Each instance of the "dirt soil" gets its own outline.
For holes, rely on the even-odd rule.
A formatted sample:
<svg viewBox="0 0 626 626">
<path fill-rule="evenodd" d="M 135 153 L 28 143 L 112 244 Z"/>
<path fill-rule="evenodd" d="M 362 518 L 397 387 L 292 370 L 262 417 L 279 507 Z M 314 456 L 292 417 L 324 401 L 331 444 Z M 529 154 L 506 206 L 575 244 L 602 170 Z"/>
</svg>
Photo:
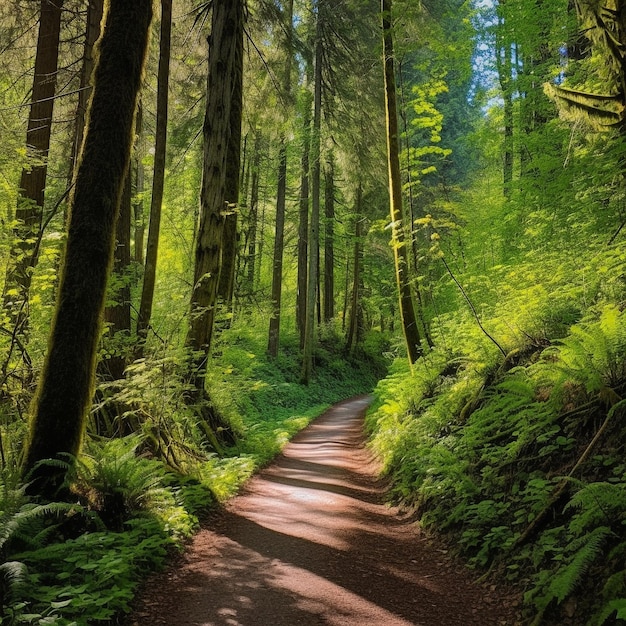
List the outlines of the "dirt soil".
<svg viewBox="0 0 626 626">
<path fill-rule="evenodd" d="M 278 459 L 248 482 L 241 494 L 211 516 L 184 554 L 170 569 L 149 580 L 139 597 L 129 623 L 135 626 L 291 626 L 302 625 L 371 626 L 514 626 L 522 623 L 517 614 L 515 596 L 475 582 L 476 575 L 450 559 L 444 547 L 421 535 L 417 524 L 385 504 L 385 486 L 377 477 L 377 466 L 364 446 L 363 415 L 371 399 L 360 397 L 335 405 L 302 432 L 284 450 Z"/>
</svg>

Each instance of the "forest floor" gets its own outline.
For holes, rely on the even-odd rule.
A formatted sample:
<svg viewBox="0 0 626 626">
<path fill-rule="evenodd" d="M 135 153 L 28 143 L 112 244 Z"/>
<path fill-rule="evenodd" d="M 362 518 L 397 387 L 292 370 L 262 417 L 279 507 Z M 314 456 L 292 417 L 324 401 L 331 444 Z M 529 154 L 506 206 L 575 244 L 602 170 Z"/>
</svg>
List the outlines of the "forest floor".
<svg viewBox="0 0 626 626">
<path fill-rule="evenodd" d="M 477 576 L 450 557 L 444 545 L 420 533 L 418 524 L 385 503 L 385 484 L 377 478 L 377 466 L 365 446 L 362 420 L 370 399 L 362 396 L 335 405 L 291 441 L 277 460 L 250 480 L 240 494 L 210 516 L 184 554 L 144 586 L 128 623 L 134 626 L 293 626 L 297 625 L 376 626 L 514 626 L 523 623 L 518 615 L 519 598 L 508 590 L 476 582 Z"/>
</svg>

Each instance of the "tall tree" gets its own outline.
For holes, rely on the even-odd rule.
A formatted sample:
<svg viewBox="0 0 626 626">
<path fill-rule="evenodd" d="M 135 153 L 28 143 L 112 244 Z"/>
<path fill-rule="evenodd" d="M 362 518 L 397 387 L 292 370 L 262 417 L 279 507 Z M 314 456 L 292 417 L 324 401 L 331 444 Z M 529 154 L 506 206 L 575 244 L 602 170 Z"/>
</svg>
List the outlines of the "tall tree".
<svg viewBox="0 0 626 626">
<path fill-rule="evenodd" d="M 111 284 L 113 288 L 111 295 L 112 300 L 105 308 L 104 319 L 107 329 L 108 339 L 114 342 L 113 350 L 108 351 L 107 356 L 101 360 L 99 367 L 100 371 L 104 372 L 106 380 L 114 381 L 123 379 L 128 360 L 128 350 L 131 331 L 131 293 L 130 282 L 132 189 L 130 171 L 129 167 L 124 182 L 116 228 L 116 240 Z"/>
<path fill-rule="evenodd" d="M 334 302 L 335 292 L 334 283 L 334 268 L 335 262 L 334 239 L 335 205 L 334 164 L 334 157 L 331 151 L 328 157 L 327 166 L 325 170 L 325 200 L 324 207 L 325 211 L 324 228 L 324 292 L 323 305 L 324 311 L 323 318 L 326 323 L 330 322 L 334 317 Z"/>
<path fill-rule="evenodd" d="M 145 153 L 144 145 L 143 110 L 143 105 L 140 100 L 138 107 L 136 118 L 136 141 L 132 168 L 134 172 L 135 186 L 133 204 L 134 262 L 143 267 L 144 261 L 145 218 L 144 209 L 144 201 L 143 197 L 145 182 L 145 169 L 143 164 L 142 157 Z"/>
<path fill-rule="evenodd" d="M 310 174 L 309 170 L 311 137 L 310 133 L 312 98 L 307 82 L 302 92 L 303 124 L 303 135 L 301 165 L 301 174 L 299 200 L 298 227 L 298 242 L 297 247 L 298 255 L 297 278 L 296 320 L 300 338 L 300 348 L 304 346 L 306 322 L 306 309 L 308 274 L 308 228 L 310 197 Z M 309 74 L 308 67 L 311 64 L 307 62 L 307 75 Z"/>
<path fill-rule="evenodd" d="M 66 471 L 59 466 L 45 467 L 38 463 L 47 459 L 66 459 L 65 454 L 76 456 L 80 450 L 85 420 L 92 398 L 98 341 L 100 340 L 106 290 L 112 262 L 117 218 L 124 179 L 128 168 L 133 137 L 133 123 L 146 53 L 153 0 L 109 0 L 104 33 L 100 41 L 99 58 L 95 73 L 88 125 L 72 198 L 68 238 L 47 355 L 32 408 L 31 426 L 25 454 L 24 473 L 31 476 L 30 491 L 51 498 L 62 487 Z"/>
<path fill-rule="evenodd" d="M 276 220 L 272 270 L 272 286 L 271 293 L 272 311 L 270 319 L 268 343 L 268 353 L 275 358 L 278 354 L 280 330 L 283 263 L 284 233 L 286 202 L 287 174 L 287 140 L 283 131 L 280 139 L 277 195 L 276 204 Z M 282 98 L 285 104 L 285 115 L 284 124 L 287 120 L 288 106 L 291 100 L 291 74 L 293 47 L 293 0 L 289 0 L 287 4 L 284 18 L 285 42 L 285 64 L 282 89 Z"/>
<path fill-rule="evenodd" d="M 20 182 L 20 193 L 15 215 L 14 241 L 7 269 L 3 296 L 4 304 L 18 328 L 27 322 L 27 309 L 33 270 L 38 260 L 38 247 L 35 243 L 42 223 L 47 173 L 47 162 L 49 151 L 55 97 L 63 0 L 41 0 L 39 29 L 35 61 L 34 74 L 26 140 L 28 153 L 32 160 L 29 166 L 22 170 Z"/>
<path fill-rule="evenodd" d="M 87 11 L 85 38 L 79 90 L 74 135 L 72 146 L 70 169 L 70 180 L 73 176 L 73 172 L 78 160 L 84 135 L 86 117 L 91 89 L 91 80 L 95 62 L 94 53 L 94 47 L 100 34 L 104 5 L 104 0 L 89 0 Z"/>
<path fill-rule="evenodd" d="M 259 217 L 258 213 L 259 207 L 259 196 L 262 135 L 260 129 L 256 129 L 253 151 L 251 162 L 251 178 L 250 201 L 248 214 L 247 249 L 247 281 L 249 290 L 254 293 L 257 268 L 259 260 L 257 241 L 258 237 L 258 231 Z"/>
<path fill-rule="evenodd" d="M 318 290 L 320 205 L 321 171 L 320 155 L 321 149 L 321 130 L 322 96 L 323 83 L 322 78 L 323 44 L 322 33 L 326 10 L 326 0 L 317 0 L 315 4 L 316 12 L 316 28 L 314 62 L 314 87 L 310 166 L 311 170 L 311 210 L 308 233 L 308 261 L 305 327 L 301 379 L 304 384 L 308 384 L 312 375 L 316 320 L 315 316 Z"/>
<path fill-rule="evenodd" d="M 137 335 L 143 343 L 146 338 L 151 318 L 156 278 L 156 269 L 158 258 L 158 249 L 165 176 L 167 140 L 167 128 L 170 63 L 171 29 L 172 17 L 172 0 L 161 0 L 161 28 L 159 54 L 155 140 L 154 167 L 150 213 L 145 265 L 141 297 L 137 321 Z"/>
<path fill-rule="evenodd" d="M 193 352 L 191 401 L 202 409 L 207 436 L 216 448 L 220 447 L 216 433 L 225 431 L 226 425 L 208 408 L 205 386 L 207 364 L 210 353 L 221 266 L 222 249 L 223 217 L 226 206 L 226 193 L 225 189 L 229 143 L 232 135 L 231 114 L 233 94 L 240 94 L 241 90 L 234 85 L 242 79 L 244 6 L 242 0 L 217 0 L 213 2 L 207 83 L 206 109 L 203 128 L 204 145 L 203 152 L 203 173 L 200 197 L 200 211 L 196 236 L 195 264 L 187 345 Z"/>
<path fill-rule="evenodd" d="M 362 338 L 362 313 L 361 296 L 363 251 L 362 214 L 362 184 L 359 182 L 357 189 L 355 203 L 355 218 L 354 216 L 355 230 L 353 260 L 353 272 L 352 291 L 350 301 L 350 312 L 346 344 L 346 352 L 353 353 Z"/>
<path fill-rule="evenodd" d="M 395 70 L 392 23 L 392 0 L 381 0 L 383 37 L 383 53 L 387 138 L 391 224 L 396 278 L 399 294 L 401 318 L 409 362 L 414 363 L 421 355 L 422 351 L 414 300 L 408 273 L 408 257 L 405 242 L 401 175 L 399 159 L 399 137 L 395 77 Z"/>
<path fill-rule="evenodd" d="M 505 20 L 504 5 L 506 0 L 499 0 L 497 7 L 498 23 L 496 34 L 496 64 L 504 105 L 503 109 L 504 117 L 503 160 L 503 190 L 506 198 L 510 200 L 513 177 L 514 155 L 514 137 L 513 82 L 512 41 L 508 24 Z"/>
<path fill-rule="evenodd" d="M 239 210 L 239 192 L 242 173 L 241 168 L 242 115 L 243 103 L 243 52 L 237 60 L 237 72 L 240 78 L 234 81 L 230 113 L 230 134 L 226 159 L 225 188 L 224 192 L 226 205 L 224 212 L 222 264 L 218 289 L 218 295 L 226 304 L 230 304 L 233 298 L 238 244 L 237 234 Z"/>
</svg>

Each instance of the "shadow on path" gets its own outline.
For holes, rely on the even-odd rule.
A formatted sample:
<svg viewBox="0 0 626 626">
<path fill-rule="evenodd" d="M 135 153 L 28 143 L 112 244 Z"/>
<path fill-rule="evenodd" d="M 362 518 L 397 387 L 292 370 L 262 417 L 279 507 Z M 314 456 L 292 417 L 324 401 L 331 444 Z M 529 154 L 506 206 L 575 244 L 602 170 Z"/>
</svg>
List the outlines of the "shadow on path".
<svg viewBox="0 0 626 626">
<path fill-rule="evenodd" d="M 442 554 L 383 503 L 384 484 L 376 479 L 376 468 L 365 447 L 362 433 L 363 415 L 370 401 L 366 396 L 335 405 L 289 444 L 275 463 L 250 480 L 243 492 L 212 518 L 208 528 L 199 533 L 179 568 L 155 579 L 143 597 L 133 619 L 134 625 L 209 626 L 286 626 L 327 624 L 341 626 L 483 626 L 509 624 L 482 596 L 482 589 L 472 584 L 464 572 L 455 571 Z"/>
</svg>

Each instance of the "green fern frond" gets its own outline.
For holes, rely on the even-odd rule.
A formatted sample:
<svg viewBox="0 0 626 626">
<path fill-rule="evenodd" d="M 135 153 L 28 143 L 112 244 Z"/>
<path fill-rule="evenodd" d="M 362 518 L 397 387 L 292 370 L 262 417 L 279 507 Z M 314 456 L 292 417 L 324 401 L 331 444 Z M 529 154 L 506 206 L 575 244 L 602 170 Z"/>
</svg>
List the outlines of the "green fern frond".
<svg viewBox="0 0 626 626">
<path fill-rule="evenodd" d="M 114 517 L 113 523 L 121 524 L 130 512 L 172 504 L 174 496 L 164 487 L 165 469 L 162 464 L 156 461 L 139 457 L 136 452 L 141 444 L 141 437 L 134 435 L 129 437 L 107 441 L 100 445 L 92 444 L 91 455 L 80 460 L 78 472 L 81 481 L 91 490 L 99 494 L 99 505 L 105 509 L 109 507 L 115 510 L 109 511 Z"/>
<path fill-rule="evenodd" d="M 0 580 L 4 581 L 5 588 L 10 588 L 24 582 L 27 572 L 27 568 L 24 563 L 17 561 L 8 561 L 0 564 Z"/>
<path fill-rule="evenodd" d="M 59 517 L 70 514 L 83 509 L 75 504 L 57 502 L 40 505 L 29 503 L 22 506 L 20 510 L 4 521 L 0 530 L 0 552 L 4 549 L 8 542 L 19 537 L 21 539 L 26 539 L 33 545 L 37 546 L 37 541 L 42 539 L 41 530 L 42 532 L 41 522 L 53 516 Z"/>
<path fill-rule="evenodd" d="M 557 345 L 544 351 L 543 374 L 547 377 L 552 376 L 557 389 L 568 381 L 582 386 L 588 394 L 598 393 L 605 388 L 613 388 L 626 380 L 626 329 L 624 313 L 614 306 L 606 306 L 596 321 L 578 324 L 571 327 L 569 335 L 558 341 Z M 554 372 L 559 375 L 554 378 Z"/>
<path fill-rule="evenodd" d="M 573 495 L 563 510 L 578 509 L 579 511 L 572 519 L 570 523 L 570 529 L 577 534 L 584 532 L 587 528 L 600 524 L 605 525 L 617 522 L 624 518 L 624 511 L 626 511 L 626 486 L 622 483 L 616 484 L 605 482 L 597 482 L 588 484 Z"/>
<path fill-rule="evenodd" d="M 607 538 L 613 534 L 610 528 L 602 525 L 570 544 L 570 549 L 576 552 L 570 563 L 560 568 L 552 579 L 548 593 L 549 597 L 556 599 L 559 604 L 573 592 L 593 563 L 602 553 Z"/>
</svg>

